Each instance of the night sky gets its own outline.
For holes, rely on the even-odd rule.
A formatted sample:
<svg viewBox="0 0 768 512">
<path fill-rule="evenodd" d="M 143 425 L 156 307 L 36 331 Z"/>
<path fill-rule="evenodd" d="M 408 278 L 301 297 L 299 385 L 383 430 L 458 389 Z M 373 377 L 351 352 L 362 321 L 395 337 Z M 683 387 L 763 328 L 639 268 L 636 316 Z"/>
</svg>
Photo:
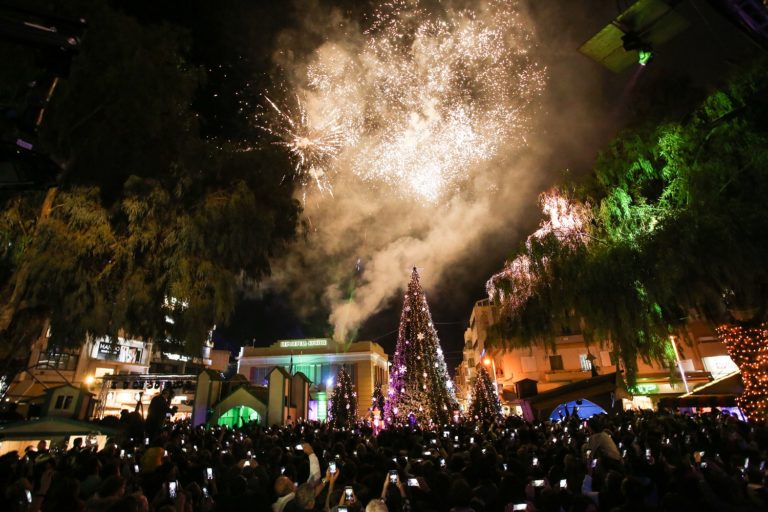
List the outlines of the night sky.
<svg viewBox="0 0 768 512">
<path fill-rule="evenodd" d="M 535 128 L 536 165 L 530 170 L 535 177 L 522 201 L 522 214 L 487 234 L 460 255 L 434 280 L 423 283 L 451 372 L 460 361 L 463 338 L 474 302 L 485 297 L 485 282 L 538 223 L 537 195 L 551 185 L 586 174 L 598 151 L 623 127 L 640 124 L 646 120 L 673 119 L 687 111 L 709 87 L 757 50 L 746 36 L 702 2 L 683 2 L 679 10 L 691 26 L 657 51 L 653 63 L 641 71 L 635 67 L 616 75 L 578 53 L 577 48 L 617 14 L 615 2 L 585 0 L 578 2 L 528 2 L 535 35 L 537 57 L 547 69 L 548 78 Z M 206 135 L 243 141 L 260 136 L 248 114 L 263 92 L 280 80 L 281 71 L 272 60 L 282 33 L 299 29 L 305 3 L 244 0 L 209 1 L 195 0 L 155 2 L 147 1 L 120 2 L 126 10 L 148 23 L 172 23 L 190 30 L 189 59 L 208 70 L 207 83 L 197 102 Z M 328 314 L 319 296 L 315 308 L 297 307 L 287 290 L 263 289 L 243 301 L 229 325 L 219 327 L 215 335 L 217 346 L 235 350 L 243 343 L 265 346 L 280 338 L 329 336 Z M 377 341 L 390 353 L 395 343 L 402 299 L 397 293 L 384 308 L 361 325 L 356 339 Z M 336 7 L 349 19 L 364 20 L 372 2 L 320 1 L 321 9 Z M 302 42 L 307 52 L 323 42 L 315 33 Z M 410 275 L 403 267 L 401 279 L 403 289 Z M 515 182 L 499 182 L 498 187 L 515 187 Z"/>
</svg>

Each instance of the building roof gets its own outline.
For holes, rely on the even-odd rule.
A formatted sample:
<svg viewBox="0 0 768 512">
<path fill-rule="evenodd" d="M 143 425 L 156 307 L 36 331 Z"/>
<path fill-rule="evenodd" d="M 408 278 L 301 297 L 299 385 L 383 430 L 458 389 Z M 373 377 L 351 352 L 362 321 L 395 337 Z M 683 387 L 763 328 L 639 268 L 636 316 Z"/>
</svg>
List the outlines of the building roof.
<svg viewBox="0 0 768 512">
<path fill-rule="evenodd" d="M 21 403 L 32 402 L 44 399 L 48 395 L 54 391 L 58 389 L 65 388 L 70 388 L 77 392 L 81 394 L 95 396 L 95 394 L 90 392 L 86 390 L 81 387 L 66 383 L 66 384 L 55 385 L 44 389 L 42 393 L 34 396 L 25 397 L 18 402 Z"/>
<path fill-rule="evenodd" d="M 338 343 L 332 339 L 322 338 L 312 339 L 280 340 L 267 347 L 258 347 L 246 346 L 242 347 L 238 358 L 267 356 L 290 355 L 364 353 L 372 352 L 384 357 L 388 357 L 382 346 L 372 341 L 359 341 L 348 343 Z"/>
<path fill-rule="evenodd" d="M 0 436 L 4 439 L 40 439 L 46 437 L 56 437 L 68 435 L 94 434 L 107 435 L 115 435 L 118 431 L 95 423 L 84 422 L 62 417 L 43 417 L 35 420 L 27 420 L 13 423 L 0 428 Z"/>
<path fill-rule="evenodd" d="M 285 378 L 290 379 L 291 379 L 291 375 L 284 367 L 280 366 L 275 366 L 271 371 L 270 369 L 269 375 L 276 371 L 280 372 Z"/>
<path fill-rule="evenodd" d="M 269 401 L 269 389 L 264 386 L 248 386 L 244 388 L 244 389 L 253 396 L 259 400 L 266 405 Z"/>
<path fill-rule="evenodd" d="M 544 402 L 554 398 L 560 399 L 565 395 L 573 393 L 579 393 L 585 391 L 590 391 L 599 386 L 606 384 L 612 384 L 615 386 L 617 379 L 617 372 L 611 373 L 577 381 L 566 385 L 560 386 L 556 388 L 527 398 L 530 403 Z"/>
<path fill-rule="evenodd" d="M 206 369 L 202 370 L 200 375 L 205 374 L 209 376 L 210 380 L 219 381 L 224 381 L 225 379 L 224 375 L 221 372 L 209 369 Z"/>
<path fill-rule="evenodd" d="M 741 373 L 737 371 L 714 380 L 707 384 L 701 386 L 689 393 L 676 397 L 667 397 L 663 398 L 658 402 L 661 407 L 675 408 L 680 407 L 731 407 L 738 406 L 735 399 L 743 390 L 743 384 Z"/>
<path fill-rule="evenodd" d="M 257 400 L 258 400 L 265 405 L 267 405 L 269 400 L 269 389 L 264 386 L 242 386 L 233 390 L 219 401 L 219 403 L 224 401 L 236 393 L 241 392 L 247 393 Z"/>
<path fill-rule="evenodd" d="M 309 383 L 313 383 L 312 382 L 303 372 L 296 372 L 293 376 L 295 377 L 299 377 L 303 379 L 307 382 Z"/>
</svg>

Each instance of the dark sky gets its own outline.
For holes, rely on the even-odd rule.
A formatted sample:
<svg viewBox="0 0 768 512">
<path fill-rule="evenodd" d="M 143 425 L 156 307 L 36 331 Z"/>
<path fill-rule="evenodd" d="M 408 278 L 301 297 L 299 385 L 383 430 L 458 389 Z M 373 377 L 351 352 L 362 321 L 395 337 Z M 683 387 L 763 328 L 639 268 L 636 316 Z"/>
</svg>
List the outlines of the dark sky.
<svg viewBox="0 0 768 512">
<path fill-rule="evenodd" d="M 539 143 L 552 148 L 540 159 L 541 189 L 563 179 L 586 175 L 596 154 L 620 128 L 652 119 L 678 119 L 712 86 L 758 50 L 746 36 L 708 7 L 707 2 L 683 2 L 679 9 L 691 26 L 657 51 L 655 61 L 640 73 L 636 67 L 616 75 L 578 53 L 577 48 L 617 14 L 616 2 L 597 0 L 538 2 L 531 0 L 531 15 L 536 26 L 537 51 L 548 70 L 549 79 L 543 102 Z M 295 26 L 301 3 L 284 1 L 224 0 L 215 2 L 196 0 L 123 2 L 127 10 L 151 22 L 166 21 L 187 27 L 191 34 L 191 58 L 208 69 L 208 82 L 196 105 L 205 119 L 203 127 L 212 136 L 242 140 L 259 135 L 240 110 L 244 100 L 252 104 L 279 74 L 270 61 L 277 36 L 285 29 Z M 537 223 L 536 193 L 529 198 L 531 215 L 506 231 L 492 234 L 447 271 L 435 289 L 425 289 L 451 371 L 460 362 L 463 337 L 474 302 L 485 297 L 485 283 Z M 298 319 L 286 295 L 275 290 L 260 299 L 244 300 L 229 325 L 220 327 L 216 335 L 217 345 L 235 350 L 243 342 L 264 346 L 280 338 L 330 336 L 326 312 L 319 310 L 313 318 Z M 389 353 L 394 347 L 401 306 L 400 296 L 362 326 L 357 339 L 379 341 Z M 366 2 L 324 1 L 320 4 L 340 6 L 350 17 L 358 18 L 366 12 Z"/>
</svg>

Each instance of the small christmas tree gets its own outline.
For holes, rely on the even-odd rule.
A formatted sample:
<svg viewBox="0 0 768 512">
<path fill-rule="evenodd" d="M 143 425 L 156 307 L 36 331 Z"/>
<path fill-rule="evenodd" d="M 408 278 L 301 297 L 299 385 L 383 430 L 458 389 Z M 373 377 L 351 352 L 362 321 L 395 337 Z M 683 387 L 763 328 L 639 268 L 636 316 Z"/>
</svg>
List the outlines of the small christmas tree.
<svg viewBox="0 0 768 512">
<path fill-rule="evenodd" d="M 409 421 L 444 423 L 449 421 L 454 410 L 458 408 L 452 382 L 449 376 L 435 327 L 433 323 L 425 295 L 420 285 L 417 269 L 414 267 L 404 302 L 393 361 L 390 373 L 389 389 L 384 414 L 385 420 L 391 423 L 402 423 Z"/>
<path fill-rule="evenodd" d="M 494 420 L 500 416 L 501 412 L 501 405 L 497 394 L 491 381 L 489 374 L 484 366 L 479 366 L 478 374 L 473 387 L 471 404 L 469 410 L 470 419 L 479 421 Z"/>
<path fill-rule="evenodd" d="M 329 424 L 335 428 L 351 428 L 357 420 L 357 395 L 353 388 L 352 382 L 350 377 L 343 366 L 339 370 L 336 380 L 336 385 L 333 391 L 329 411 Z"/>
<path fill-rule="evenodd" d="M 379 413 L 383 413 L 385 404 L 385 398 L 383 394 L 381 384 L 376 384 L 373 391 L 371 409 L 372 415 L 374 410 L 378 409 Z"/>
</svg>

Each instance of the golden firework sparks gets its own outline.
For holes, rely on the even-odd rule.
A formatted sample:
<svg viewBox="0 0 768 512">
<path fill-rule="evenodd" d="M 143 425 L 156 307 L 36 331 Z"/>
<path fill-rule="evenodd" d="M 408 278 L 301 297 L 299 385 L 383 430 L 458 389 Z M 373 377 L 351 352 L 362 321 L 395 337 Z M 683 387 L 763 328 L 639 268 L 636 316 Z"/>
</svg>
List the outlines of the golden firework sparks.
<svg viewBox="0 0 768 512">
<path fill-rule="evenodd" d="M 294 156 L 297 175 L 305 178 L 315 173 L 323 177 L 315 183 L 326 191 L 337 175 L 351 174 L 362 180 L 386 184 L 417 200 L 434 201 L 455 190 L 471 173 L 476 166 L 495 157 L 502 148 L 513 148 L 523 143 L 532 104 L 544 87 L 545 70 L 527 53 L 533 43 L 530 30 L 519 15 L 514 1 L 498 0 L 483 1 L 476 10 L 447 8 L 438 13 L 425 9 L 420 0 L 390 0 L 376 9 L 360 44 L 330 41 L 317 49 L 306 66 L 303 82 L 296 87 L 298 109 L 291 113 L 269 102 L 274 118 L 270 130 Z"/>
</svg>

